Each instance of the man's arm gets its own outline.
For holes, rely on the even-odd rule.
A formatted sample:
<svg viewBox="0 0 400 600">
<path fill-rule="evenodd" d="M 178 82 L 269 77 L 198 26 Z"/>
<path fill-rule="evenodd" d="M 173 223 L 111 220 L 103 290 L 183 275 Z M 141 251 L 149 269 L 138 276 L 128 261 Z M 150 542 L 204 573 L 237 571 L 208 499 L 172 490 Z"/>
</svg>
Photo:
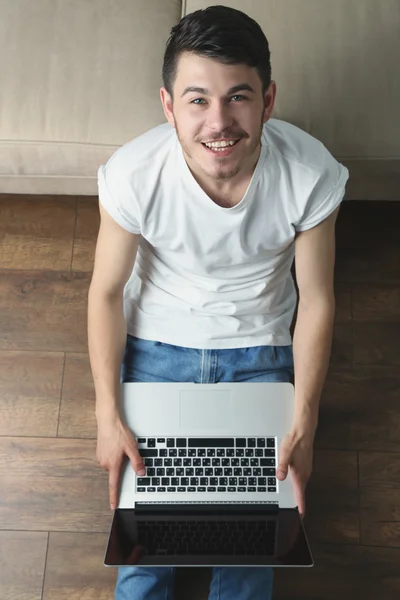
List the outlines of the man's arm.
<svg viewBox="0 0 400 600">
<path fill-rule="evenodd" d="M 295 386 L 295 408 L 293 429 L 314 435 L 317 426 L 319 402 L 328 369 L 331 350 L 335 309 L 334 283 L 335 247 L 335 225 L 340 206 L 332 214 L 316 227 L 297 234 L 295 241 L 295 259 L 296 277 L 299 290 L 299 299 L 297 316 L 293 339 Z"/>
<path fill-rule="evenodd" d="M 299 291 L 299 304 L 293 340 L 295 386 L 295 404 L 292 430 L 283 438 L 280 448 L 277 474 L 278 480 L 285 480 L 290 466 L 298 508 L 301 515 L 305 516 L 305 489 L 312 472 L 313 454 L 313 444 L 318 421 L 319 402 L 329 363 L 332 340 L 335 309 L 334 286 L 335 242 L 335 223 L 339 210 L 339 206 L 330 216 L 317 226 L 306 231 L 298 233 L 295 239 L 295 259 L 296 275 Z"/>
</svg>

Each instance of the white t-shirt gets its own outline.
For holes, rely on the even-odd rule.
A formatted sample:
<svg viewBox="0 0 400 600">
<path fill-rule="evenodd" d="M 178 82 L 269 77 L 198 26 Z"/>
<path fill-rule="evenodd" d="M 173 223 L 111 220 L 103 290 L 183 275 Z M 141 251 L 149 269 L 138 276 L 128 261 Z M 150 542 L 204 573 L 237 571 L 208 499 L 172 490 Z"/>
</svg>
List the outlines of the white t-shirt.
<svg viewBox="0 0 400 600">
<path fill-rule="evenodd" d="M 314 227 L 330 215 L 343 199 L 348 170 L 335 159 L 320 141 L 288 122 L 271 118 L 263 127 L 260 156 L 245 195 L 238 204 L 230 208 L 223 208 L 214 203 L 195 180 L 185 160 L 175 129 L 168 123 L 155 127 L 119 148 L 98 172 L 99 200 L 108 213 L 127 231 L 142 235 L 134 268 L 124 290 L 124 312 L 128 334 L 144 339 L 193 348 L 212 349 L 291 344 L 290 328 L 297 301 L 296 290 L 290 270 L 293 262 L 295 233 Z"/>
</svg>

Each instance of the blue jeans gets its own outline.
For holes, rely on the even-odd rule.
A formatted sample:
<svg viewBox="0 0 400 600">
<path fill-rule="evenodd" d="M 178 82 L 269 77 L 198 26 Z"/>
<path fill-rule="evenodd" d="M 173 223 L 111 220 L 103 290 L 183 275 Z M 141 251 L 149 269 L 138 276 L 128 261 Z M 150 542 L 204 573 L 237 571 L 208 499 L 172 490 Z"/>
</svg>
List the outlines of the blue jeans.
<svg viewBox="0 0 400 600">
<path fill-rule="evenodd" d="M 214 350 L 204 350 L 180 347 L 159 342 L 139 339 L 128 335 L 121 373 L 121 382 L 144 381 L 215 383 L 220 382 L 293 382 L 294 374 L 292 345 L 284 346 L 260 346 L 245 348 Z M 273 569 L 268 567 L 213 567 L 209 600 L 270 600 L 272 596 L 273 578 Z M 173 600 L 173 594 L 175 567 L 119 567 L 114 600 Z"/>
</svg>

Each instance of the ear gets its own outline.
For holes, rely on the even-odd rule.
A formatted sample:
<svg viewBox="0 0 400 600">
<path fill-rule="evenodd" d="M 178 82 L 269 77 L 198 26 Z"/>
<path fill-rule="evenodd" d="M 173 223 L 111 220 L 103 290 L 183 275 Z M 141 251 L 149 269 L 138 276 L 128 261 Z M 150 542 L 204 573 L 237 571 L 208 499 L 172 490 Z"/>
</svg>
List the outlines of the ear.
<svg viewBox="0 0 400 600">
<path fill-rule="evenodd" d="M 264 96 L 264 109 L 263 122 L 266 123 L 271 117 L 275 103 L 276 95 L 276 82 L 271 79 L 270 85 Z"/>
<path fill-rule="evenodd" d="M 173 113 L 173 108 L 171 96 L 168 92 L 165 87 L 160 87 L 160 94 L 161 102 L 163 107 L 164 113 L 169 123 L 175 128 L 175 121 Z"/>
</svg>

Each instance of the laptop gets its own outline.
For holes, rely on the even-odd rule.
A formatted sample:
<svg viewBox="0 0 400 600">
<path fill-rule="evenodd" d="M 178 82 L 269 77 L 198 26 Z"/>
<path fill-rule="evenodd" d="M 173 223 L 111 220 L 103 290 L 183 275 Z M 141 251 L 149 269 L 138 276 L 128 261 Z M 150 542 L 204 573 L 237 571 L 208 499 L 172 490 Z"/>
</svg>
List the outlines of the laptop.
<svg viewBox="0 0 400 600">
<path fill-rule="evenodd" d="M 121 384 L 120 413 L 136 439 L 146 470 L 144 478 L 137 476 L 127 456 L 121 472 L 119 503 L 114 512 L 103 565 L 111 567 L 136 566 L 243 566 L 308 567 L 314 564 L 304 527 L 296 502 L 290 470 L 284 482 L 275 478 L 281 440 L 291 428 L 294 405 L 294 386 L 290 383 L 164 383 L 130 382 Z"/>
</svg>

